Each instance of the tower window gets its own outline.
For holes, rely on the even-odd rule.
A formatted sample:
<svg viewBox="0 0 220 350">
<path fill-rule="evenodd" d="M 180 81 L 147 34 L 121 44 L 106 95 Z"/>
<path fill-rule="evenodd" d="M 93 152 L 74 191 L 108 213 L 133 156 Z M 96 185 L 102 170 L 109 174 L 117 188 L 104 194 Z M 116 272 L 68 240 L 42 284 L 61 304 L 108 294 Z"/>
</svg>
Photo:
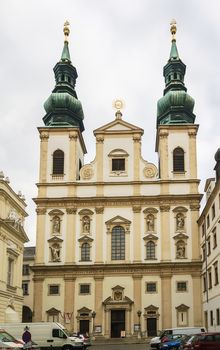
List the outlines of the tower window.
<svg viewBox="0 0 220 350">
<path fill-rule="evenodd" d="M 123 158 L 115 158 L 117 159 L 112 159 L 112 171 L 125 171 L 125 159 Z"/>
<path fill-rule="evenodd" d="M 184 152 L 182 148 L 178 147 L 174 149 L 173 154 L 173 171 L 176 172 L 184 172 Z"/>
<path fill-rule="evenodd" d="M 124 260 L 125 258 L 125 232 L 123 227 L 121 226 L 115 226 L 112 231 L 112 237 L 111 246 L 112 252 L 111 254 L 112 260 Z"/>
<path fill-rule="evenodd" d="M 64 174 L 64 152 L 60 150 L 56 150 L 53 154 L 53 172 L 54 176 L 56 174 Z"/>
</svg>

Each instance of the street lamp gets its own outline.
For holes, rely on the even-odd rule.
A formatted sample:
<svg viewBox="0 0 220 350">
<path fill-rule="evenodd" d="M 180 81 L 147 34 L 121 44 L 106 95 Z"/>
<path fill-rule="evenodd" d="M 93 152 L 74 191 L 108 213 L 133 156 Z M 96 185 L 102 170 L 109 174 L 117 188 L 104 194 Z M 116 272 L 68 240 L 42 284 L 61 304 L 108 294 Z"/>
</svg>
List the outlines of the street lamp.
<svg viewBox="0 0 220 350">
<path fill-rule="evenodd" d="M 137 313 L 139 321 L 139 328 L 138 326 L 139 329 L 138 334 L 138 338 L 141 338 L 141 325 L 140 318 L 142 313 L 141 310 L 138 310 Z"/>
<path fill-rule="evenodd" d="M 94 328 L 95 324 L 94 318 L 95 320 L 96 312 L 94 311 L 92 311 L 91 315 L 93 320 L 92 327 L 92 334 L 94 339 L 95 327 Z"/>
</svg>

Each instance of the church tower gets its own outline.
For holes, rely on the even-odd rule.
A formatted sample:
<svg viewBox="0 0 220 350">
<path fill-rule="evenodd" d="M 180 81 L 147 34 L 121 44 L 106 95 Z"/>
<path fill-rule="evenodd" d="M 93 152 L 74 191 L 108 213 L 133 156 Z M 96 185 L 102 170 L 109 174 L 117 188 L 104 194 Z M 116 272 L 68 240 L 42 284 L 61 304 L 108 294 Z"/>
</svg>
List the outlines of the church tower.
<svg viewBox="0 0 220 350">
<path fill-rule="evenodd" d="M 165 181 L 163 188 L 165 194 L 168 190 L 166 184 L 166 180 L 189 180 L 189 184 L 192 192 L 196 190 L 198 185 L 197 176 L 196 143 L 196 138 L 198 125 L 194 124 L 195 119 L 195 115 L 193 114 L 194 102 L 193 98 L 188 94 L 184 82 L 186 66 L 181 60 L 177 48 L 175 35 L 176 33 L 176 24 L 174 20 L 171 24 L 172 42 L 169 60 L 165 66 L 163 74 L 165 78 L 165 83 L 164 96 L 158 101 L 157 110 L 157 134 L 156 149 L 159 155 L 159 166 L 161 179 Z"/>
</svg>

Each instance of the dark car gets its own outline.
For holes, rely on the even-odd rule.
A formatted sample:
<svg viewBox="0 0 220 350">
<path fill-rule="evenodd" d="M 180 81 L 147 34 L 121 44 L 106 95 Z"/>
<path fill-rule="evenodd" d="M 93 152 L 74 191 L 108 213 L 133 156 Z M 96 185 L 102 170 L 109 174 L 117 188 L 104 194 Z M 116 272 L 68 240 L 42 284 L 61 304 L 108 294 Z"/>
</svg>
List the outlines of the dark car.
<svg viewBox="0 0 220 350">
<path fill-rule="evenodd" d="M 219 350 L 220 348 L 220 332 L 206 332 L 208 333 L 203 333 L 196 335 L 192 342 L 192 349 L 195 350 Z"/>
<path fill-rule="evenodd" d="M 177 334 L 175 335 L 167 335 L 162 338 L 160 343 L 159 345 L 159 349 L 163 350 L 167 350 L 180 349 L 180 346 L 183 344 L 184 340 L 189 338 L 189 336 L 187 335 Z"/>
<path fill-rule="evenodd" d="M 195 339 L 196 335 L 189 335 L 189 337 L 184 340 L 182 344 L 181 344 L 179 349 L 182 350 L 186 350 L 193 349 L 193 342 Z"/>
</svg>

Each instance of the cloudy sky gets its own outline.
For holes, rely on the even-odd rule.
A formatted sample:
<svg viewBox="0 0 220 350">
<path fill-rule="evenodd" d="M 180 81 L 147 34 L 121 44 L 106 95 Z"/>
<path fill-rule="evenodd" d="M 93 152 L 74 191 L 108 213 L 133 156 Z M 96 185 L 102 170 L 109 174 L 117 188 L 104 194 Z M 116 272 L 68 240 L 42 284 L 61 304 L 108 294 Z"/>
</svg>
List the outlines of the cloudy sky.
<svg viewBox="0 0 220 350">
<path fill-rule="evenodd" d="M 220 144 L 220 26 L 220 0 L 203 1 L 199 0 L 76 0 L 0 0 L 0 75 L 1 79 L 0 92 L 1 123 L 0 132 L 0 168 L 10 179 L 10 184 L 15 192 L 21 191 L 25 195 L 29 217 L 26 221 L 26 231 L 30 239 L 29 245 L 35 244 L 35 206 L 32 200 L 37 194 L 35 183 L 38 182 L 39 162 L 39 139 L 37 127 L 43 126 L 42 118 L 45 114 L 43 104 L 50 94 L 55 85 L 53 67 L 60 58 L 63 46 L 63 24 L 66 19 L 71 23 L 70 52 L 73 65 L 77 68 L 78 74 L 76 89 L 78 96 L 82 103 L 85 116 L 85 128 L 84 137 L 88 151 L 85 162 L 89 162 L 95 157 L 95 140 L 92 130 L 114 119 L 114 111 L 112 107 L 112 101 L 117 98 L 123 99 L 125 103 L 123 119 L 145 129 L 142 145 L 142 154 L 146 160 L 157 164 L 157 154 L 155 153 L 156 113 L 157 100 L 162 96 L 164 85 L 162 72 L 169 56 L 171 36 L 169 30 L 171 18 L 175 18 L 177 22 L 177 44 L 180 56 L 187 67 L 185 82 L 189 93 L 195 100 L 196 123 L 200 124 L 197 142 L 199 178 L 201 179 L 200 191 L 203 192 L 206 178 L 214 176 L 213 167 L 215 166 L 214 155 Z"/>
</svg>

